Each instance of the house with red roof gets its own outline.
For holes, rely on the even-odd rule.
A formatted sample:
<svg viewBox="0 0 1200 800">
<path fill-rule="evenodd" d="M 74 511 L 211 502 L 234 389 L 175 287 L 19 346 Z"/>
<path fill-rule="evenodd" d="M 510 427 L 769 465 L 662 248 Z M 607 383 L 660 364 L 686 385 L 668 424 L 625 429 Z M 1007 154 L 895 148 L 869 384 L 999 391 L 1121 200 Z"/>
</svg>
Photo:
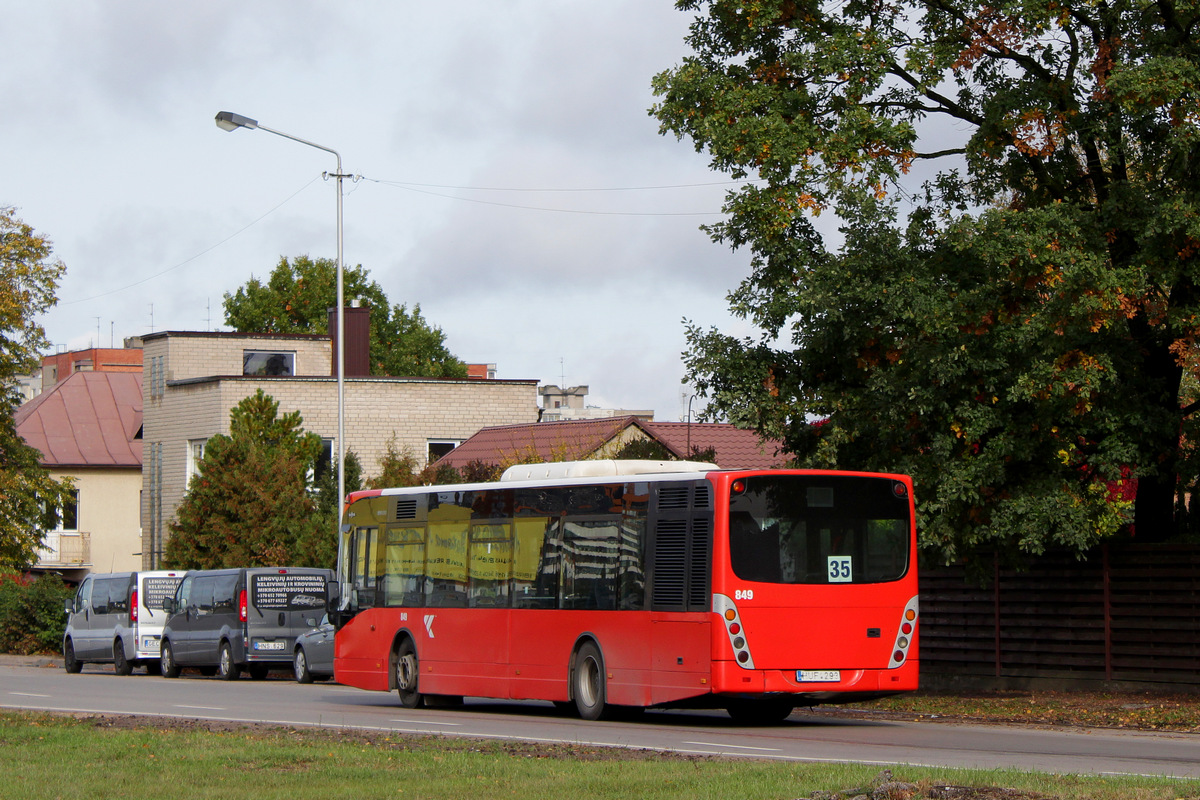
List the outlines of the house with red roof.
<svg viewBox="0 0 1200 800">
<path fill-rule="evenodd" d="M 654 441 L 680 460 L 692 459 L 695 452 L 713 450 L 715 462 L 722 468 L 778 468 L 786 465 L 787 458 L 781 451 L 781 442 L 760 440 L 756 433 L 725 423 L 653 422 L 635 416 L 509 425 L 484 428 L 436 462 L 459 469 L 473 462 L 503 466 L 524 462 L 581 460 L 612 458 L 625 446 L 635 441 Z"/>
<path fill-rule="evenodd" d="M 79 580 L 88 571 L 103 572 L 137 570 L 141 565 L 140 497 L 142 486 L 142 375 L 140 371 L 76 371 L 18 408 L 14 416 L 18 435 L 42 453 L 42 463 L 54 479 L 73 478 L 76 487 L 75 502 L 59 511 L 56 529 L 48 531 L 35 570 L 60 572 L 68 579 Z"/>
</svg>

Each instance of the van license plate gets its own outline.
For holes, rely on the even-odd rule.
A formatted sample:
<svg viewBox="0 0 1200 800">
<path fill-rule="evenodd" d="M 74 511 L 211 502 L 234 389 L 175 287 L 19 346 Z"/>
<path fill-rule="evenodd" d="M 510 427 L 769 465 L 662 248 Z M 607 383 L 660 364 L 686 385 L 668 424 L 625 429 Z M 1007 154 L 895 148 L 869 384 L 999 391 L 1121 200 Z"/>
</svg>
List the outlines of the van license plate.
<svg viewBox="0 0 1200 800">
<path fill-rule="evenodd" d="M 160 648 L 160 641 L 156 638 L 148 637 L 142 640 L 142 649 L 149 651 L 158 651 Z"/>
<path fill-rule="evenodd" d="M 796 680 L 799 682 L 841 682 L 840 671 L 834 670 L 798 670 L 796 674 Z"/>
<path fill-rule="evenodd" d="M 281 651 L 285 649 L 285 642 L 279 641 L 271 642 L 255 641 L 252 648 L 257 651 Z"/>
</svg>

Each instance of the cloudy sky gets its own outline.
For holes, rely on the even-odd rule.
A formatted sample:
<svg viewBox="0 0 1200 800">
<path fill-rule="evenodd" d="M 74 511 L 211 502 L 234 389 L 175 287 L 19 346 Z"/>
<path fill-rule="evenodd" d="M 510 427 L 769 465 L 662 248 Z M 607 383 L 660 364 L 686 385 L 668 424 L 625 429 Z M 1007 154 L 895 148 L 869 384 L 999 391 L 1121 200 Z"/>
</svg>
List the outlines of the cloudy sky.
<svg viewBox="0 0 1200 800">
<path fill-rule="evenodd" d="M 344 170 L 363 177 L 345 187 L 345 261 L 366 266 L 394 303 L 419 304 L 427 319 L 443 329 L 451 351 L 466 361 L 496 363 L 499 377 L 590 387 L 590 405 L 654 410 L 658 420 L 682 419 L 688 390 L 682 383 L 683 317 L 739 333 L 746 331 L 726 313 L 725 295 L 747 272 L 747 256 L 712 243 L 698 226 L 716 220 L 727 183 L 689 143 L 660 135 L 649 113 L 652 75 L 681 61 L 688 19 L 667 0 L 462 0 L 449 4 L 410 2 L 221 2 L 3 0 L 0 138 L 4 144 L 0 202 L 51 240 L 68 269 L 57 307 L 42 320 L 54 344 L 73 350 L 158 330 L 224 330 L 222 299 L 252 276 L 265 278 L 282 256 L 334 257 L 336 215 L 333 156 L 260 130 L 221 131 L 212 121 L 224 109 L 341 152 Z"/>
</svg>

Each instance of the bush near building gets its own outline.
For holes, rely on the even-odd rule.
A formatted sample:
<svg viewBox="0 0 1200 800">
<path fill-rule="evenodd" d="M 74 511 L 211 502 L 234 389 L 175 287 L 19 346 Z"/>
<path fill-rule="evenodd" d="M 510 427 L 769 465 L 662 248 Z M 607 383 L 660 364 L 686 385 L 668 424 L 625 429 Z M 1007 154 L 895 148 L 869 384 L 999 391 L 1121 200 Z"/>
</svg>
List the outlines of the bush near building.
<svg viewBox="0 0 1200 800">
<path fill-rule="evenodd" d="M 38 653 L 56 653 L 60 649 L 65 628 L 64 601 L 72 597 L 75 589 L 66 585 L 58 575 L 44 575 L 34 578 L 16 575 L 0 575 L 0 652 L 28 655 Z"/>
</svg>

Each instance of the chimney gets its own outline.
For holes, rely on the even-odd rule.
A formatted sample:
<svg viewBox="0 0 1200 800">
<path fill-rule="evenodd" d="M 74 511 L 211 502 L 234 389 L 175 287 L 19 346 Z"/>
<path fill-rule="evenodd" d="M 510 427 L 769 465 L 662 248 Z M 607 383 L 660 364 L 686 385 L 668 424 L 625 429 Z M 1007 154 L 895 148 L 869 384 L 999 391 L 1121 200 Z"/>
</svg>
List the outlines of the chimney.
<svg viewBox="0 0 1200 800">
<path fill-rule="evenodd" d="M 349 307 L 344 308 L 345 344 L 345 366 L 344 373 L 346 377 L 364 377 L 370 375 L 369 346 L 369 306 Z M 331 375 L 337 375 L 337 308 L 329 308 L 328 313 L 328 328 L 331 338 Z"/>
</svg>

